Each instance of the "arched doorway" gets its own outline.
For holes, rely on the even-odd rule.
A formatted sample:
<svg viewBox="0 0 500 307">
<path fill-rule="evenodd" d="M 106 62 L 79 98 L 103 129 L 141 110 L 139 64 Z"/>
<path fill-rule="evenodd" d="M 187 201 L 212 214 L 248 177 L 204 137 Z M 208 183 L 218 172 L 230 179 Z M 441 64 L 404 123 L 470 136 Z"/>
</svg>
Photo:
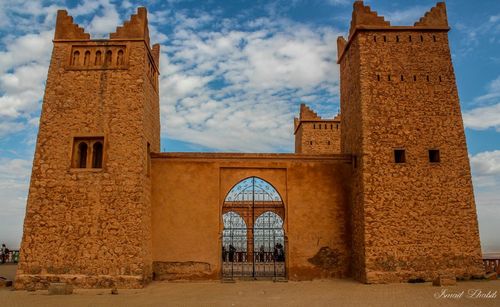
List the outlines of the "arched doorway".
<svg viewBox="0 0 500 307">
<path fill-rule="evenodd" d="M 230 190 L 224 199 L 222 214 L 223 227 L 222 246 L 222 278 L 244 277 L 263 278 L 285 277 L 285 244 L 284 221 L 285 214 L 284 205 L 281 197 L 274 187 L 266 181 L 257 177 L 250 177 L 241 181 Z"/>
</svg>

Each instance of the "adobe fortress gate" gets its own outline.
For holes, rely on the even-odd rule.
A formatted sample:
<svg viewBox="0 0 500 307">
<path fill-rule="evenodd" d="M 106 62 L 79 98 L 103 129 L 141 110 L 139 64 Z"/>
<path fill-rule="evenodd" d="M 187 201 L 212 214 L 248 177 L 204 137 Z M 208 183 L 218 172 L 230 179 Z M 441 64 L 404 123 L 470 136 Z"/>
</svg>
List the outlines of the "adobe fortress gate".
<svg viewBox="0 0 500 307">
<path fill-rule="evenodd" d="M 332 119 L 323 119 L 303 104 L 294 123 L 296 152 L 288 154 L 217 153 L 160 153 L 160 126 L 158 84 L 160 45 L 150 45 L 146 9 L 142 8 L 106 39 L 92 39 L 63 11 L 58 11 L 51 62 L 48 73 L 28 198 L 21 251 L 15 287 L 45 289 L 50 282 L 63 281 L 82 287 L 142 287 L 153 279 L 212 279 L 246 277 L 283 277 L 294 280 L 351 276 L 365 283 L 400 282 L 415 278 L 431 279 L 440 274 L 468 277 L 483 274 L 477 219 L 464 131 L 448 40 L 448 26 L 445 4 L 440 2 L 412 26 L 393 26 L 361 1 L 355 1 L 349 35 L 338 39 L 338 62 L 340 69 L 341 114 Z"/>
<path fill-rule="evenodd" d="M 222 272 L 223 278 L 244 277 L 285 277 L 285 236 L 283 227 L 285 214 L 284 204 L 278 192 L 268 182 L 256 177 L 251 177 L 241 181 L 231 189 L 224 201 L 223 208 L 222 256 L 223 262 Z"/>
</svg>

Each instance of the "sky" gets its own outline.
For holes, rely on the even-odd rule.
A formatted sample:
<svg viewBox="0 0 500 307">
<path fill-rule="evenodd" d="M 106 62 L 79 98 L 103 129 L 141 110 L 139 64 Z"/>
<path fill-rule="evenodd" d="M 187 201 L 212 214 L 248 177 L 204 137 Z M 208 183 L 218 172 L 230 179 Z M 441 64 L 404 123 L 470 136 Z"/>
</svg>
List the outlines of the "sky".
<svg viewBox="0 0 500 307">
<path fill-rule="evenodd" d="M 306 103 L 324 117 L 333 117 L 339 111 L 339 68 L 336 62 L 336 37 L 347 34 L 352 10 L 352 0 L 210 0 L 206 1 L 184 0 L 154 1 L 72 0 L 38 1 L 0 0 L 0 240 L 12 248 L 19 247 L 42 99 L 51 51 L 56 11 L 63 8 L 94 38 L 105 38 L 134 13 L 139 6 L 147 6 L 152 43 L 161 43 L 160 76 L 160 96 L 162 127 L 162 151 L 285 152 L 293 152 L 293 117 L 297 115 L 300 103 Z M 483 252 L 500 251 L 500 96 L 500 2 L 496 0 L 448 0 L 447 5 L 449 22 L 452 29 L 449 34 L 452 55 L 461 103 L 471 164 Z M 411 25 L 437 3 L 433 0 L 371 0 L 365 2 L 394 25 Z"/>
</svg>

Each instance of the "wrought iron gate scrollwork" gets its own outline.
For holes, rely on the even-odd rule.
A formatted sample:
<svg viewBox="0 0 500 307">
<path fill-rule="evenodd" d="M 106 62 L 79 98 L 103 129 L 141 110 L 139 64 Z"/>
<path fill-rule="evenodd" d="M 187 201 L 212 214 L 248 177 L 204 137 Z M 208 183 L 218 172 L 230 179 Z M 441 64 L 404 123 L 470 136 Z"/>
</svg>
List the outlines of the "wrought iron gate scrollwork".
<svg viewBox="0 0 500 307">
<path fill-rule="evenodd" d="M 222 278 L 236 278 L 240 277 L 257 278 L 285 277 L 285 237 L 283 225 L 285 211 L 283 202 L 279 194 L 274 187 L 267 182 L 257 177 L 250 177 L 236 184 L 227 195 L 224 201 L 222 213 L 223 228 L 222 239 Z"/>
</svg>

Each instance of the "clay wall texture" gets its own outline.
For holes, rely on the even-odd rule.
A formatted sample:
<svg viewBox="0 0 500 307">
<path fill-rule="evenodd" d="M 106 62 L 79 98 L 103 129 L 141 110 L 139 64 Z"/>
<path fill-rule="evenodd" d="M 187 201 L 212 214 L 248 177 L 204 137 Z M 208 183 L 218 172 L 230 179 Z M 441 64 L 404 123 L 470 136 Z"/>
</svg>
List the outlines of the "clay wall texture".
<svg viewBox="0 0 500 307">
<path fill-rule="evenodd" d="M 446 19 L 434 20 L 424 27 L 351 29 L 350 41 L 340 58 L 342 82 L 341 86 L 343 126 L 342 151 L 359 157 L 358 175 L 354 174 L 353 181 L 361 180 L 353 189 L 354 256 L 364 262 L 355 275 L 365 282 L 390 282 L 419 278 L 430 279 L 439 274 L 451 274 L 457 276 L 481 275 L 482 270 L 479 234 L 463 125 L 448 41 Z M 394 163 L 394 149 L 406 150 L 406 163 Z M 437 163 L 429 162 L 429 149 L 439 149 L 441 161 Z M 444 4 L 439 4 L 432 15 L 438 18 L 445 18 Z M 368 10 L 357 1 L 354 14 L 362 14 Z M 365 257 L 355 255 L 363 249 Z"/>
<path fill-rule="evenodd" d="M 347 276 L 349 268 L 349 237 L 346 210 L 348 200 L 350 157 L 340 155 L 325 157 L 285 154 L 238 154 L 167 153 L 154 155 L 152 160 L 153 170 L 153 261 L 158 270 L 155 275 L 159 279 L 181 279 L 220 278 L 221 259 L 222 213 L 222 205 L 227 193 L 241 180 L 252 176 L 256 176 L 271 183 L 280 194 L 285 205 L 284 231 L 288 240 L 286 245 L 288 278 L 294 280 Z M 327 248 L 336 259 L 311 260 L 322 248 Z"/>
<path fill-rule="evenodd" d="M 151 143 L 151 150 L 159 152 L 159 104 L 157 88 L 148 78 L 146 70 L 150 52 L 144 39 L 131 40 L 124 37 L 119 40 L 93 41 L 84 35 L 74 36 L 67 28 L 76 28 L 64 11 L 59 11 L 53 51 L 49 68 L 27 206 L 20 261 L 15 284 L 17 288 L 46 288 L 49 282 L 67 281 L 82 287 L 102 287 L 115 285 L 121 287 L 139 287 L 150 279 L 152 274 L 151 255 L 151 210 L 150 193 L 151 181 L 147 174 L 147 143 Z M 71 168 L 73 137 L 96 137 L 104 137 L 103 168 Z M 98 50 L 113 52 L 112 62 L 95 65 L 94 59 Z M 117 65 L 117 47 L 125 51 L 124 65 Z M 85 51 L 90 51 L 92 61 L 87 65 L 83 65 Z M 73 59 L 75 48 L 81 50 L 78 62 Z M 139 17 L 145 18 L 145 10 L 139 10 Z"/>
</svg>

